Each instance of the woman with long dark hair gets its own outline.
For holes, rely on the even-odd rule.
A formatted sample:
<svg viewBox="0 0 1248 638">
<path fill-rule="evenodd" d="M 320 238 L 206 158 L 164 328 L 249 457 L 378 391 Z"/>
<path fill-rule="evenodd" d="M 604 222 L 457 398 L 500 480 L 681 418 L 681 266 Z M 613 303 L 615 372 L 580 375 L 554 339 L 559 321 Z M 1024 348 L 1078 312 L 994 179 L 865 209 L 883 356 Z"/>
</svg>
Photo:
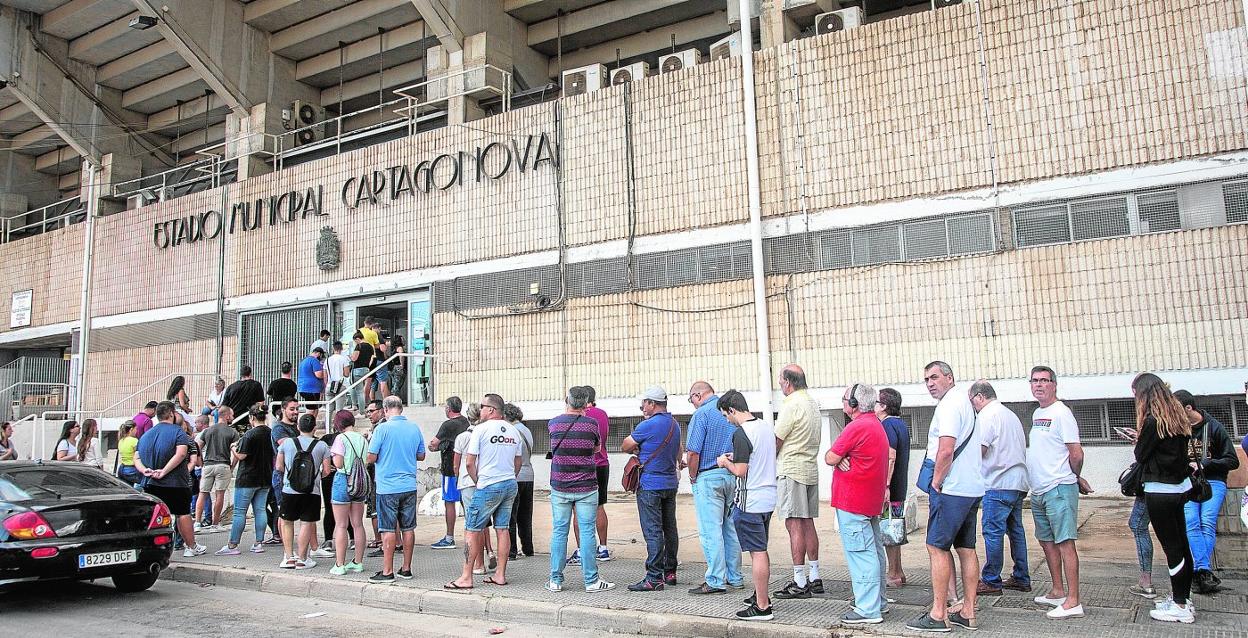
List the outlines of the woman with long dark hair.
<svg viewBox="0 0 1248 638">
<path fill-rule="evenodd" d="M 1153 373 L 1141 373 L 1131 384 L 1135 398 L 1137 433 L 1134 455 L 1142 470 L 1144 500 L 1154 531 L 1166 557 L 1171 581 L 1172 597 L 1158 603 L 1150 613 L 1152 619 L 1167 622 L 1193 623 L 1195 615 L 1190 596 L 1193 574 L 1192 558 L 1186 532 L 1184 509 L 1192 483 L 1190 479 L 1193 471 L 1188 456 L 1191 426 L 1183 408 L 1163 381 Z"/>
<path fill-rule="evenodd" d="M 64 422 L 60 436 L 55 446 L 53 460 L 60 461 L 79 461 L 77 444 L 81 429 L 78 423 L 72 419 Z"/>
<path fill-rule="evenodd" d="M 97 421 L 91 417 L 83 421 L 77 443 L 77 455 L 80 462 L 103 469 L 104 460 L 99 453 L 96 439 L 99 437 L 99 430 Z"/>
<path fill-rule="evenodd" d="M 13 426 L 11 422 L 6 421 L 0 424 L 0 461 L 7 460 L 18 460 L 18 452 L 12 440 L 13 434 Z"/>
<path fill-rule="evenodd" d="M 178 375 L 173 378 L 167 393 L 166 399 L 174 403 L 178 410 L 185 414 L 190 414 L 190 400 L 185 388 L 186 381 L 184 376 Z"/>
</svg>

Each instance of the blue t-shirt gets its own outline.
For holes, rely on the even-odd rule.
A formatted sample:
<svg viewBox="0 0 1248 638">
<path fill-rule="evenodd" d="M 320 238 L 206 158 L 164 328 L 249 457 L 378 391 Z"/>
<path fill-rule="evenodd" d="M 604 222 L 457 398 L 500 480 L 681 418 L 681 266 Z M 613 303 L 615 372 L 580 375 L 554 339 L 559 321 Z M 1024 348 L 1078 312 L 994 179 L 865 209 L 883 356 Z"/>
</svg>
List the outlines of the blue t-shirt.
<svg viewBox="0 0 1248 638">
<path fill-rule="evenodd" d="M 300 363 L 298 371 L 297 388 L 300 393 L 315 394 L 320 394 L 324 388 L 324 380 L 316 377 L 315 373 L 323 370 L 323 365 L 320 359 L 310 355 Z"/>
<path fill-rule="evenodd" d="M 686 447 L 687 451 L 699 454 L 699 472 L 717 469 L 717 460 L 720 455 L 733 451 L 733 435 L 736 428 L 717 408 L 718 396 L 712 395 L 694 412 L 689 425 Z"/>
<path fill-rule="evenodd" d="M 417 490 L 418 455 L 424 454 L 426 450 L 424 438 L 418 425 L 400 415 L 391 417 L 374 431 L 368 452 L 377 455 L 375 476 L 376 480 L 376 493 L 381 494 L 398 494 Z"/>
<path fill-rule="evenodd" d="M 907 425 L 901 418 L 894 416 L 888 416 L 882 422 L 890 447 L 896 451 L 896 457 L 893 473 L 889 480 L 889 501 L 894 502 L 901 502 L 905 500 L 907 489 L 908 465 L 910 453 L 910 435 Z"/>
<path fill-rule="evenodd" d="M 136 452 L 145 467 L 154 470 L 162 469 L 175 454 L 177 445 L 187 445 L 188 453 L 181 463 L 162 478 L 148 478 L 148 484 L 161 487 L 186 488 L 192 485 L 187 470 L 189 458 L 189 449 L 193 443 L 191 437 L 180 427 L 172 423 L 163 422 L 155 425 L 140 438 Z"/>
<path fill-rule="evenodd" d="M 662 412 L 642 421 L 630 436 L 640 445 L 639 458 L 644 467 L 640 482 L 640 490 L 654 490 L 677 489 L 679 482 L 677 467 L 680 445 L 680 437 L 679 426 L 670 413 Z M 672 433 L 666 444 L 662 443 L 670 431 Z M 663 446 L 663 450 L 658 451 L 659 446 Z"/>
</svg>

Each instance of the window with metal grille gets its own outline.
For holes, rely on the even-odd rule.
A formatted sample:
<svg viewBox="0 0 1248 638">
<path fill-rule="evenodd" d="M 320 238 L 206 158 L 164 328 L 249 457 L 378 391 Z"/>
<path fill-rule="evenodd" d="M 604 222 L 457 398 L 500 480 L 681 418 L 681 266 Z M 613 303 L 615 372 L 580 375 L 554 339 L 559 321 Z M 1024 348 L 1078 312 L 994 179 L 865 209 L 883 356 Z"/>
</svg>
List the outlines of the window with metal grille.
<svg viewBox="0 0 1248 638">
<path fill-rule="evenodd" d="M 913 260 L 947 256 L 949 252 L 949 244 L 945 218 L 933 220 L 907 223 L 902 226 L 905 260 Z"/>
<path fill-rule="evenodd" d="M 856 229 L 852 230 L 853 265 L 864 265 L 889 262 L 901 261 L 901 244 L 899 238 L 900 227 L 896 225 L 881 226 Z"/>
<path fill-rule="evenodd" d="M 807 232 L 782 237 L 770 238 L 764 241 L 764 252 L 766 271 L 772 274 L 806 272 L 814 269 L 815 265 L 813 257 L 814 250 L 812 246 L 813 240 Z"/>
<path fill-rule="evenodd" d="M 1241 181 L 1237 182 L 1230 182 L 1223 184 L 1223 193 L 1228 223 L 1237 223 L 1248 222 L 1248 181 Z"/>
<path fill-rule="evenodd" d="M 1073 202 L 1070 205 L 1072 233 L 1074 241 L 1130 235 L 1130 227 L 1128 207 L 1126 196 Z"/>
<path fill-rule="evenodd" d="M 1137 205 L 1140 224 L 1139 228 L 1141 233 L 1160 232 L 1179 230 L 1181 226 L 1181 221 L 1176 190 L 1155 192 L 1139 194 L 1137 198 Z"/>
<path fill-rule="evenodd" d="M 1104 402 L 1070 402 L 1066 404 L 1071 410 L 1078 424 L 1080 440 L 1108 440 L 1108 428 Z"/>
<path fill-rule="evenodd" d="M 851 236 L 849 231 L 824 231 L 819 238 L 820 267 L 824 269 L 834 269 L 852 266 L 852 255 Z"/>
<path fill-rule="evenodd" d="M 954 255 L 959 255 L 982 252 L 988 252 L 994 250 L 996 246 L 992 216 L 988 214 L 979 214 L 948 218 L 949 254 Z"/>
<path fill-rule="evenodd" d="M 1013 213 L 1016 245 L 1020 247 L 1034 246 L 1072 241 L 1067 206 L 1063 204 L 1017 210 Z"/>
<path fill-rule="evenodd" d="M 331 327 L 327 324 L 331 319 L 329 304 L 316 305 L 240 315 L 240 365 L 252 366 L 254 378 L 263 385 L 280 376 L 280 364 L 288 360 L 296 367 L 307 355 L 312 342 L 318 338 L 321 330 Z"/>
<path fill-rule="evenodd" d="M 574 263 L 568 265 L 568 282 L 570 295 L 580 297 L 619 293 L 625 291 L 627 278 L 625 258 L 614 258 L 598 261 Z"/>
</svg>

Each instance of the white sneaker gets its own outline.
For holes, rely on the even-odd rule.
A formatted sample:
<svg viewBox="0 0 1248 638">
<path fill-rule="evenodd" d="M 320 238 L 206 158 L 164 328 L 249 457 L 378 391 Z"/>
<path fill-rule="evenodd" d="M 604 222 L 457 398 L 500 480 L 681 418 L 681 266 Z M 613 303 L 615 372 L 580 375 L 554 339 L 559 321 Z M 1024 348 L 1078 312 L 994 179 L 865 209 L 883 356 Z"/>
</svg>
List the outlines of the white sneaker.
<svg viewBox="0 0 1248 638">
<path fill-rule="evenodd" d="M 1074 607 L 1067 609 L 1060 605 L 1045 613 L 1049 619 L 1063 619 L 1084 617 L 1084 611 L 1081 604 Z"/>
<path fill-rule="evenodd" d="M 200 522 L 197 521 L 193 523 L 193 528 L 194 532 L 199 533 L 203 531 L 203 528 Z"/>
<path fill-rule="evenodd" d="M 1174 601 L 1172 595 L 1168 595 L 1164 598 L 1160 599 L 1154 601 L 1155 609 L 1162 610 L 1167 609 L 1174 606 Z M 1190 606 L 1190 600 L 1189 603 Z"/>
<path fill-rule="evenodd" d="M 298 563 L 294 557 L 284 557 L 282 561 L 279 564 L 279 568 L 286 569 L 294 569 Z"/>
<path fill-rule="evenodd" d="M 310 552 L 308 556 L 315 558 L 321 558 L 326 559 L 335 557 L 334 551 L 328 549 L 320 548 L 322 549 L 317 549 Z"/>
<path fill-rule="evenodd" d="M 588 593 L 593 593 L 609 591 L 615 588 L 615 584 L 601 579 L 599 579 L 593 583 L 585 586 L 585 591 Z"/>
<path fill-rule="evenodd" d="M 558 583 L 552 580 L 547 582 L 546 588 L 548 591 L 555 592 L 560 592 L 564 589 L 562 583 Z"/>
<path fill-rule="evenodd" d="M 1033 597 L 1033 601 L 1037 604 L 1046 605 L 1054 607 L 1061 607 L 1064 603 L 1066 599 L 1065 597 L 1057 598 L 1049 598 L 1043 595 Z"/>
<path fill-rule="evenodd" d="M 258 554 L 260 553 L 264 553 L 265 549 L 262 543 L 255 543 L 250 547 L 250 552 Z"/>
<path fill-rule="evenodd" d="M 309 558 L 302 560 L 297 560 L 294 568 L 297 570 L 301 570 L 310 569 L 314 568 L 318 563 L 314 560 Z"/>
<path fill-rule="evenodd" d="M 1177 604 L 1172 604 L 1166 608 L 1150 610 L 1149 614 L 1152 619 L 1164 622 L 1176 622 L 1188 624 L 1193 623 L 1195 619 L 1195 615 L 1191 605 L 1181 606 Z"/>
<path fill-rule="evenodd" d="M 193 547 L 187 546 L 183 553 L 184 558 L 189 558 L 202 555 L 206 553 L 208 548 L 204 545 L 198 544 Z"/>
</svg>

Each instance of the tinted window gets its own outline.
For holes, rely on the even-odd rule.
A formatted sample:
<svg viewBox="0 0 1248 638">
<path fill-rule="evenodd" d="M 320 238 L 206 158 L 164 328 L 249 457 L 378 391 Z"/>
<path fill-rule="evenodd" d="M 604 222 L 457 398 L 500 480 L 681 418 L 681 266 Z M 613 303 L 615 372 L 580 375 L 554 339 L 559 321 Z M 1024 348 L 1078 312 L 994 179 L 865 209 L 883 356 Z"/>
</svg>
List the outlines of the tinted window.
<svg viewBox="0 0 1248 638">
<path fill-rule="evenodd" d="M 61 468 L 51 467 L 25 468 L 0 472 L 0 498 L 11 501 L 29 500 L 59 494 L 63 496 L 79 494 L 87 491 L 102 490 L 111 490 L 126 486 L 104 472 L 88 468 Z"/>
</svg>

